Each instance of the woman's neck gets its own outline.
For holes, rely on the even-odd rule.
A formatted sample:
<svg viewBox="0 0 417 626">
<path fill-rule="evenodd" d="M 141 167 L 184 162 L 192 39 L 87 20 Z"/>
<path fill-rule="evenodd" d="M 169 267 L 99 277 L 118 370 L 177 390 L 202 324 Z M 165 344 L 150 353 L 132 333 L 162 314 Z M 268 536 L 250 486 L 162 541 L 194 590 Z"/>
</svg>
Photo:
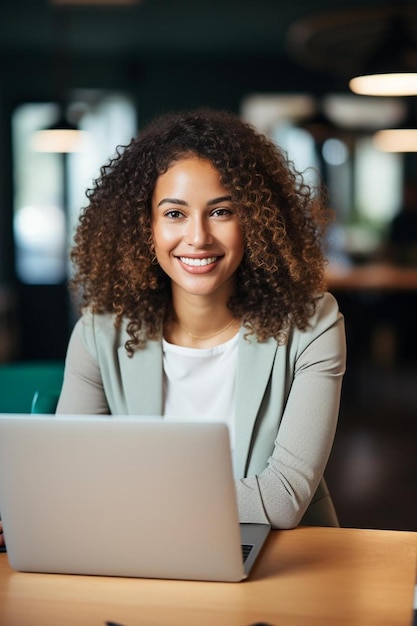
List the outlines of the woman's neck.
<svg viewBox="0 0 417 626">
<path fill-rule="evenodd" d="M 177 298 L 173 303 L 173 314 L 170 320 L 164 326 L 164 337 L 171 343 L 188 347 L 204 348 L 219 345 L 231 339 L 236 333 L 240 325 L 239 321 L 233 314 L 224 300 L 216 301 L 212 298 L 208 299 L 204 297 L 189 297 L 185 298 Z"/>
</svg>

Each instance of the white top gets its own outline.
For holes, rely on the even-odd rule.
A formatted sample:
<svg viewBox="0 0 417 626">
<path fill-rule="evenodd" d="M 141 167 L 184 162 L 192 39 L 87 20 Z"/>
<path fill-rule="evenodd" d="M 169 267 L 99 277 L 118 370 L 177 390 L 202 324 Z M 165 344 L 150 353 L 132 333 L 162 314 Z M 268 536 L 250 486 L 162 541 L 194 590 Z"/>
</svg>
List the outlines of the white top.
<svg viewBox="0 0 417 626">
<path fill-rule="evenodd" d="M 228 424 L 232 448 L 234 443 L 235 389 L 238 343 L 238 332 L 234 337 L 225 343 L 211 348 L 191 348 L 174 345 L 163 339 L 164 395 L 164 417 L 173 419 L 207 421 L 221 421 Z"/>
</svg>

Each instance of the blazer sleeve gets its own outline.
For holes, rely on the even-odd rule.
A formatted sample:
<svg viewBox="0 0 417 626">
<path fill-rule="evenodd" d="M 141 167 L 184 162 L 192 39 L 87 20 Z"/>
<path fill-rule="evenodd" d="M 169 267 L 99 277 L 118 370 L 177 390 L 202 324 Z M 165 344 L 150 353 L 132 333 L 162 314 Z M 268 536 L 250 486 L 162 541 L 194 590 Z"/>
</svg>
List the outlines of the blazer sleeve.
<svg viewBox="0 0 417 626">
<path fill-rule="evenodd" d="M 317 507 L 316 499 L 329 499 L 329 507 L 334 514 L 331 501 L 323 479 L 323 475 L 331 450 L 335 434 L 339 410 L 342 380 L 345 369 L 346 349 L 344 322 L 334 298 L 329 294 L 324 294 L 308 331 L 302 332 L 295 330 L 285 349 L 285 361 L 277 359 L 270 384 L 274 386 L 274 378 L 282 377 L 285 368 L 289 390 L 281 416 L 276 417 L 279 426 L 272 453 L 264 462 L 263 470 L 236 481 L 240 520 L 248 522 L 269 522 L 275 528 L 293 528 L 300 523 L 310 504 Z M 252 446 L 252 454 L 263 454 L 257 449 L 256 434 Z M 268 407 L 267 411 L 281 413 L 281 407 Z"/>
<path fill-rule="evenodd" d="M 102 377 L 96 352 L 94 334 L 94 317 L 87 313 L 76 322 L 68 344 L 63 385 L 56 410 L 56 414 L 110 414 L 103 385 Z"/>
</svg>

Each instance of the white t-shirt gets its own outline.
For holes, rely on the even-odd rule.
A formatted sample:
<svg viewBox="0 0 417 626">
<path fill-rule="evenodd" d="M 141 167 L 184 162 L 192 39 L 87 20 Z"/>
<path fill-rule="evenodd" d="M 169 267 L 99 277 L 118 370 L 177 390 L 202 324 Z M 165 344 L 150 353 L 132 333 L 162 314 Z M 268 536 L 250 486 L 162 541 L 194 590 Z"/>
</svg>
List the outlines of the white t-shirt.
<svg viewBox="0 0 417 626">
<path fill-rule="evenodd" d="M 163 339 L 164 395 L 164 404 L 163 413 L 165 418 L 201 421 L 221 421 L 228 424 L 232 448 L 234 444 L 235 392 L 236 371 L 238 344 L 238 332 L 234 337 L 225 343 L 211 348 L 191 348 L 174 345 Z"/>
</svg>

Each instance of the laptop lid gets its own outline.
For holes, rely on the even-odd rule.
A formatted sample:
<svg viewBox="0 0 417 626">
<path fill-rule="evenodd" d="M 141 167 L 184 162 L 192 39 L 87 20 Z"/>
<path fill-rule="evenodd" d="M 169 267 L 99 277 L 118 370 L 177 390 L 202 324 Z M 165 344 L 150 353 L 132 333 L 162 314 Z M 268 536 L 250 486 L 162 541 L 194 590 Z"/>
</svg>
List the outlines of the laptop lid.
<svg viewBox="0 0 417 626">
<path fill-rule="evenodd" d="M 247 576 L 242 560 L 241 531 L 239 523 L 227 425 L 219 423 L 164 422 L 161 418 L 144 418 L 101 416 L 0 415 L 0 507 L 10 565 L 20 571 L 202 580 L 239 581 Z M 244 525 L 246 533 L 259 532 L 261 544 L 270 529 L 267 525 Z M 258 539 L 249 537 L 244 540 L 254 545 L 248 567 L 255 561 Z"/>
</svg>

